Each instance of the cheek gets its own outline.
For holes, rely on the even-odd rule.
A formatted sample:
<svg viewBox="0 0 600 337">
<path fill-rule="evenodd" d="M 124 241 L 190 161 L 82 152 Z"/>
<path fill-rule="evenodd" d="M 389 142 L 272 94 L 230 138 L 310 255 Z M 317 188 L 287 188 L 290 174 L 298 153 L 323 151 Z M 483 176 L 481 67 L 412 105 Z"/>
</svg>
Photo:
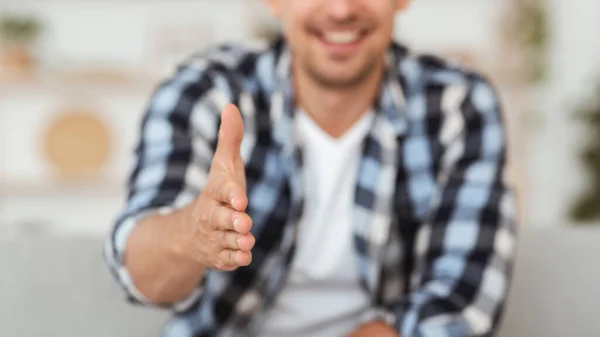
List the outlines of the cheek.
<svg viewBox="0 0 600 337">
<path fill-rule="evenodd" d="M 395 23 L 396 14 L 398 13 L 396 5 L 398 1 L 391 1 L 387 0 L 385 5 L 381 4 L 381 1 L 374 1 L 370 3 L 374 5 L 379 4 L 370 8 L 373 15 L 373 19 L 377 20 L 379 25 L 381 29 L 386 31 L 391 32 Z"/>
<path fill-rule="evenodd" d="M 306 0 L 293 0 L 291 1 L 284 1 L 284 4 L 282 6 L 282 13 L 281 17 L 283 25 L 288 26 L 290 31 L 298 31 L 302 30 L 306 23 L 311 17 L 310 13 L 312 9 L 305 4 L 305 3 L 311 2 Z"/>
<path fill-rule="evenodd" d="M 389 29 L 394 26 L 396 16 L 396 12 L 395 8 L 389 7 L 391 8 L 387 8 L 384 10 L 380 10 L 378 13 L 378 19 L 382 26 L 383 27 L 385 27 Z"/>
<path fill-rule="evenodd" d="M 379 29 L 378 36 L 381 41 L 379 42 L 386 44 L 390 43 L 390 39 L 393 39 L 394 35 L 394 17 L 390 17 L 387 13 L 386 16 L 380 19 Z"/>
<path fill-rule="evenodd" d="M 307 47 L 306 45 L 309 41 L 310 35 L 307 29 L 306 29 L 304 21 L 300 17 L 296 16 L 290 16 L 284 21 L 282 23 L 283 32 L 288 41 L 299 49 L 303 49 Z"/>
</svg>

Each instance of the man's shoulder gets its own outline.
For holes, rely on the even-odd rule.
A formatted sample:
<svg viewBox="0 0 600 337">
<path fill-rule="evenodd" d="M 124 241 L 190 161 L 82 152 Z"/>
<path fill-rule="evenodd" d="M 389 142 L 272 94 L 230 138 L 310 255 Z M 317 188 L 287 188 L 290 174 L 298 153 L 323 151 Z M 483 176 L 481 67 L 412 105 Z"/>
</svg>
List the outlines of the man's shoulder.
<svg viewBox="0 0 600 337">
<path fill-rule="evenodd" d="M 280 46 L 278 41 L 268 42 L 255 41 L 253 42 L 243 42 L 221 43 L 210 45 L 189 56 L 179 64 L 176 69 L 175 76 L 181 76 L 184 72 L 195 71 L 201 73 L 206 76 L 218 75 L 222 75 L 229 79 L 234 78 L 258 76 L 259 67 L 259 63 L 265 63 L 262 68 L 275 68 L 275 60 Z"/>
<path fill-rule="evenodd" d="M 398 74 L 403 82 L 410 86 L 416 86 L 421 88 L 434 87 L 461 86 L 471 86 L 482 83 L 482 84 L 491 85 L 489 80 L 485 74 L 455 60 L 428 53 L 422 53 L 412 50 L 401 44 L 395 44 L 394 49 L 398 60 L 397 69 Z"/>
<path fill-rule="evenodd" d="M 243 93 L 254 96 L 271 90 L 276 74 L 275 68 L 282 50 L 281 42 L 277 40 L 263 43 L 221 43 L 208 46 L 191 55 L 176 65 L 172 72 L 158 85 L 157 96 L 175 96 L 185 98 L 185 102 L 196 102 L 207 97 L 207 102 L 216 106 L 213 110 L 218 111 L 227 103 L 237 104 Z"/>
</svg>

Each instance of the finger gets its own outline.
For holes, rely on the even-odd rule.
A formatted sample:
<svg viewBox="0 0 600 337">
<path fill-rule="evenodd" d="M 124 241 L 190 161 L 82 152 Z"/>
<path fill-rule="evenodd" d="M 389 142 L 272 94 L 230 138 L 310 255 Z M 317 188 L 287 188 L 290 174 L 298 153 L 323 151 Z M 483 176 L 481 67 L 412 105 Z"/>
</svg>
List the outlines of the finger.
<svg viewBox="0 0 600 337">
<path fill-rule="evenodd" d="M 209 223 L 215 230 L 230 231 L 234 231 L 241 234 L 248 234 L 252 225 L 252 221 L 248 215 L 244 213 L 236 211 L 226 206 L 220 205 L 215 205 L 211 210 L 209 219 Z"/>
<path fill-rule="evenodd" d="M 243 188 L 238 183 L 231 179 L 229 179 L 216 186 L 213 190 L 213 199 L 223 204 L 231 206 L 234 210 L 243 211 L 246 209 L 248 201 L 245 193 Z"/>
<path fill-rule="evenodd" d="M 239 250 L 231 250 L 227 249 L 219 252 L 219 258 L 221 262 L 225 265 L 229 266 L 233 265 L 234 266 L 246 266 L 250 264 L 252 259 L 252 256 L 250 252 L 246 252 Z"/>
<path fill-rule="evenodd" d="M 242 117 L 240 112 L 236 106 L 232 104 L 228 104 L 223 109 L 221 113 L 221 122 L 219 130 L 218 141 L 215 156 L 222 160 L 232 161 L 240 156 L 240 150 L 244 129 Z"/>
<path fill-rule="evenodd" d="M 234 222 L 234 215 L 236 211 L 226 206 L 218 204 L 211 208 L 210 213 L 209 220 L 209 224 L 212 228 L 216 230 L 227 231 L 235 231 Z"/>
<path fill-rule="evenodd" d="M 233 227 L 235 231 L 239 233 L 244 235 L 249 234 L 252 227 L 252 220 L 248 214 L 241 212 L 235 212 L 233 215 Z"/>
<path fill-rule="evenodd" d="M 255 241 L 254 237 L 250 234 L 243 235 L 232 231 L 228 231 L 230 232 L 225 232 L 225 237 L 224 248 L 235 250 L 240 250 L 248 252 L 251 250 L 254 245 Z"/>
</svg>

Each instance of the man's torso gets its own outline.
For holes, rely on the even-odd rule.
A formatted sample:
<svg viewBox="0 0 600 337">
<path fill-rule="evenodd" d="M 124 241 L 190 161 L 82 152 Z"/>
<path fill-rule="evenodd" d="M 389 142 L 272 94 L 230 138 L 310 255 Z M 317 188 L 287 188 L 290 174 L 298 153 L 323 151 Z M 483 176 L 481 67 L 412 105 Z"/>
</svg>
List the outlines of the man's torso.
<svg viewBox="0 0 600 337">
<path fill-rule="evenodd" d="M 221 336 L 235 336 L 259 323 L 259 317 L 273 306 L 287 279 L 296 249 L 297 230 L 307 202 L 303 180 L 303 148 L 294 137 L 294 96 L 289 73 L 289 53 L 281 41 L 265 51 L 252 51 L 234 46 L 224 46 L 193 59 L 180 69 L 180 76 L 202 74 L 190 90 L 207 93 L 201 101 L 183 103 L 204 106 L 193 111 L 192 136 L 214 138 L 218 127 L 218 106 L 230 101 L 239 107 L 244 119 L 245 128 L 241 154 L 245 161 L 249 204 L 247 212 L 253 220 L 252 234 L 256 237 L 252 265 L 232 272 L 208 271 L 204 280 L 204 294 L 198 303 L 174 318 L 165 335 L 185 324 L 197 336 L 212 335 L 218 330 Z M 402 46 L 392 45 L 388 53 L 388 70 L 374 108 L 373 122 L 360 145 L 361 152 L 357 168 L 355 185 L 352 189 L 352 246 L 355 256 L 347 262 L 355 265 L 360 286 L 374 306 L 388 307 L 406 290 L 413 263 L 412 255 L 416 226 L 423 221 L 433 197 L 438 173 L 443 162 L 442 153 L 445 139 L 453 137 L 448 116 L 457 107 L 471 75 L 434 58 L 412 55 Z"/>
</svg>

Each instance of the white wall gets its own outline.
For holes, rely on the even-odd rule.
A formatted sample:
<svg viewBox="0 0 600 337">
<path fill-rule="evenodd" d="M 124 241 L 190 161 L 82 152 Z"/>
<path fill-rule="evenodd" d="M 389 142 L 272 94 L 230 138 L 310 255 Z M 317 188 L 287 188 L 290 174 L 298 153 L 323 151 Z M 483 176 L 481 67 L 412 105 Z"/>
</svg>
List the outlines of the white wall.
<svg viewBox="0 0 600 337">
<path fill-rule="evenodd" d="M 58 0 L 44 1 L 14 2 L 10 7 L 37 14 L 45 23 L 46 28 L 43 51 L 46 59 L 56 66 L 65 61 L 76 62 L 116 62 L 131 66 L 146 65 L 152 58 L 162 30 L 169 27 L 176 29 L 179 27 L 196 29 L 200 36 L 194 37 L 197 42 L 208 42 L 241 39 L 246 36 L 248 20 L 245 16 L 241 4 L 244 0 L 210 1 L 185 1 L 181 0 L 167 1 L 73 1 Z M 173 31 L 174 34 L 182 34 L 182 31 Z"/>
<path fill-rule="evenodd" d="M 438 53 L 442 50 L 452 50 L 459 47 L 471 51 L 480 57 L 492 57 L 497 47 L 497 38 L 496 27 L 501 13 L 500 9 L 503 4 L 503 0 L 453 0 L 449 1 L 431 0 L 413 1 L 406 11 L 398 15 L 396 30 L 396 36 L 413 48 L 420 50 Z"/>
<path fill-rule="evenodd" d="M 600 41 L 597 37 L 600 27 L 598 16 L 600 12 L 600 2 L 595 0 L 564 1 L 560 0 L 549 0 L 552 9 L 553 23 L 552 32 L 554 41 L 550 52 L 551 56 L 550 83 L 539 90 L 537 100 L 538 111 L 528 132 L 531 137 L 527 164 L 529 185 L 528 197 L 529 215 L 528 224 L 535 226 L 558 226 L 570 223 L 567 215 L 570 203 L 586 184 L 586 177 L 578 158 L 582 138 L 586 135 L 574 120 L 571 110 L 572 103 L 577 103 L 590 88 L 589 81 L 594 75 L 593 68 L 600 72 Z"/>
</svg>

